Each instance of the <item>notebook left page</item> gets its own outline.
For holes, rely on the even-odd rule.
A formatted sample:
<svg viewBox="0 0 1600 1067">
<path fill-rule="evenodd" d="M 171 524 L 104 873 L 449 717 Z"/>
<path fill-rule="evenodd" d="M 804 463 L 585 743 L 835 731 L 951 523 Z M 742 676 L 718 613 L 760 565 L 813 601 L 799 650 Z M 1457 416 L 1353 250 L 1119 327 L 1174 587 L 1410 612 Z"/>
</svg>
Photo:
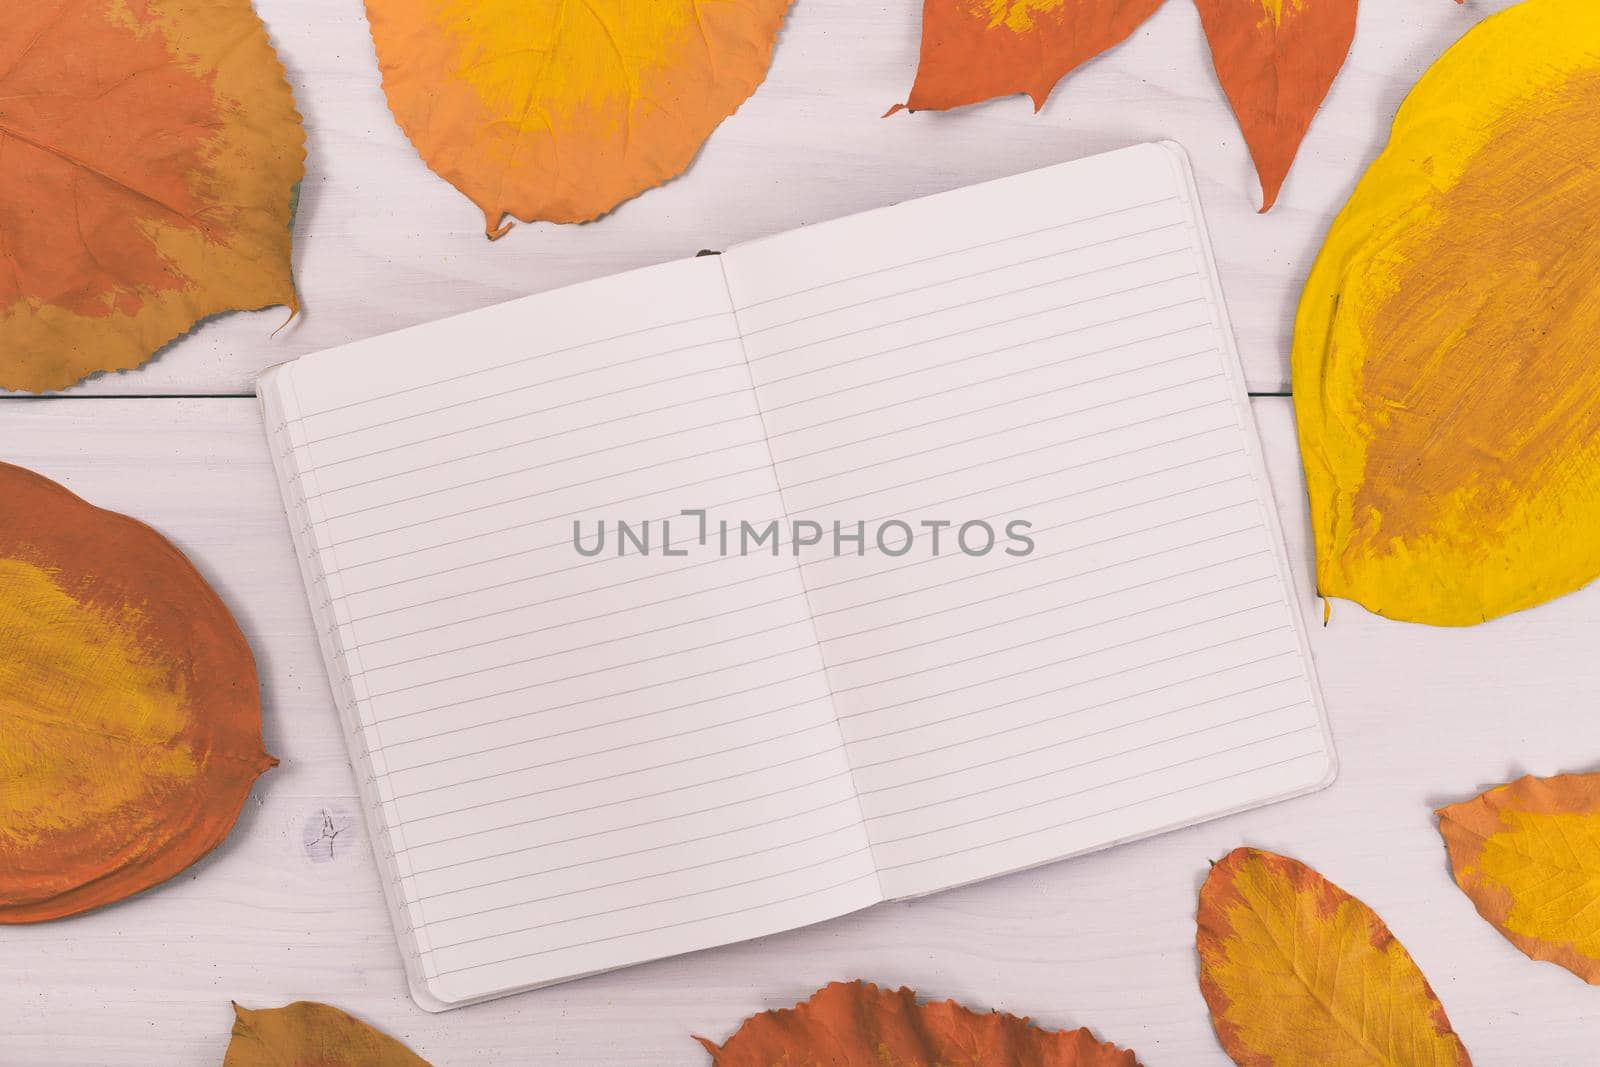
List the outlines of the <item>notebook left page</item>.
<svg viewBox="0 0 1600 1067">
<path fill-rule="evenodd" d="M 795 928 L 878 902 L 879 888 L 795 561 L 765 553 L 618 553 L 614 542 L 593 556 L 599 522 L 678 518 L 677 540 L 693 533 L 681 510 L 705 510 L 707 521 L 783 512 L 722 270 L 710 257 L 633 272 L 320 353 L 275 371 L 261 386 L 272 427 L 292 455 L 291 473 L 314 607 L 327 622 L 334 691 L 348 693 L 354 758 L 365 785 L 414 991 L 424 1006 L 439 1008 L 650 959 Z"/>
</svg>

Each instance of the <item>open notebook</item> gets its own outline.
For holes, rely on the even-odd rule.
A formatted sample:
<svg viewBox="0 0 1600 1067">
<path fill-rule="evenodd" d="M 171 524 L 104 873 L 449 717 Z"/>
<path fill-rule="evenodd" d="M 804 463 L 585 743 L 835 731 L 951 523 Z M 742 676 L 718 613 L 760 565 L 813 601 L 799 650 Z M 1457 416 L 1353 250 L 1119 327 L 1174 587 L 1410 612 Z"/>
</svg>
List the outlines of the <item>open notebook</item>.
<svg viewBox="0 0 1600 1067">
<path fill-rule="evenodd" d="M 328 351 L 270 370 L 258 385 L 290 520 L 416 999 L 434 1010 L 667 955 L 752 938 L 1137 838 L 1322 786 L 1334 764 L 1286 560 L 1187 164 L 1173 145 L 1143 145 L 525 299 Z M 719 545 L 722 522 L 781 531 L 746 554 Z M 672 553 L 637 550 L 641 523 L 671 518 Z M 600 523 L 628 522 L 636 540 L 591 556 Z M 952 523 L 935 553 L 925 521 Z M 910 551 L 893 519 L 914 528 Z"/>
</svg>

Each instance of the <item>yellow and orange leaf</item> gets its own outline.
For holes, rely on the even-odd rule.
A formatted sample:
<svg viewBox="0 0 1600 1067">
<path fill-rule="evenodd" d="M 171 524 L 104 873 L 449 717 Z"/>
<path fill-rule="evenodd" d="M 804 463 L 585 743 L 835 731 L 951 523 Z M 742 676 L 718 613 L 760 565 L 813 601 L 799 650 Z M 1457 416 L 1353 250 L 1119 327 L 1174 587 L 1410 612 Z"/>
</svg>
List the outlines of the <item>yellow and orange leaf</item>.
<svg viewBox="0 0 1600 1067">
<path fill-rule="evenodd" d="M 1125 40 L 1161 6 L 1163 0 L 925 0 L 919 69 L 907 101 L 891 110 L 944 110 L 1016 93 L 1028 93 L 1038 111 L 1060 79 L 1082 64 Z"/>
<path fill-rule="evenodd" d="M 278 1009 L 250 1010 L 234 1005 L 236 1018 L 222 1067 L 407 1067 L 426 1067 L 430 1065 L 397 1040 L 329 1005 L 312 1002 L 297 1002 Z"/>
<path fill-rule="evenodd" d="M 860 981 L 830 984 L 794 1008 L 761 1013 L 748 1019 L 721 1047 L 705 1038 L 697 1038 L 712 1056 L 713 1067 L 1139 1067 L 1133 1052 L 1097 1041 L 1087 1029 L 1052 1031 L 1037 1028 L 1026 1018 L 998 1012 L 975 1012 L 954 1002 L 920 1003 L 910 989 L 894 991 Z"/>
<path fill-rule="evenodd" d="M 1263 192 L 1263 213 L 1273 206 L 1311 122 L 1346 59 L 1355 31 L 1358 0 L 1196 0 L 1219 80 L 1235 114 L 1255 164 Z"/>
<path fill-rule="evenodd" d="M 1539 779 L 1530 776 L 1491 790 L 1469 801 L 1444 807 L 1437 812 L 1457 884 L 1486 919 L 1528 957 L 1557 963 L 1592 984 L 1600 984 L 1600 855 L 1600 773 Z"/>
<path fill-rule="evenodd" d="M 94 508 L 55 483 L 16 466 L 0 466 L 0 729 L 0 923 L 26 923 L 68 916 L 121 899 L 172 877 L 220 843 L 229 834 L 255 778 L 277 762 L 262 750 L 257 676 L 251 652 L 230 613 L 187 559 L 153 529 L 124 516 Z"/>
<path fill-rule="evenodd" d="M 1384 1064 L 1393 1067 L 1469 1067 L 1471 1060 L 1426 980 L 1406 950 L 1371 909 L 1299 862 L 1269 852 L 1240 848 L 1214 865 L 1201 891 L 1197 919 L 1201 987 L 1221 1044 L 1240 1067 L 1304 1067 L 1341 1064 Z"/>
<path fill-rule="evenodd" d="M 1600 250 L 1600 183 L 1591 134 L 1600 97 L 1600 6 L 1587 0 L 1527 0 L 1485 19 L 1425 73 L 1397 114 L 1391 139 L 1332 225 L 1301 296 L 1292 355 L 1293 390 L 1315 535 L 1319 592 L 1359 602 L 1380 615 L 1436 625 L 1469 625 L 1532 606 L 1584 586 L 1600 574 L 1600 402 L 1600 304 L 1594 297 Z"/>
<path fill-rule="evenodd" d="M 39 391 L 65 387 L 96 371 L 134 368 L 202 318 L 228 310 L 297 304 L 289 264 L 293 190 L 303 175 L 304 134 L 281 66 L 248 0 L 41 0 L 8 5 L 0 38 L 0 303 L 0 388 Z"/>
<path fill-rule="evenodd" d="M 391 112 L 426 163 L 481 208 L 491 240 L 507 231 L 506 215 L 525 221 L 581 222 L 597 218 L 628 199 L 683 172 L 713 130 L 752 94 L 765 77 L 776 37 L 791 0 L 594 0 L 571 4 L 556 0 L 367 0 L 368 14 Z"/>
</svg>

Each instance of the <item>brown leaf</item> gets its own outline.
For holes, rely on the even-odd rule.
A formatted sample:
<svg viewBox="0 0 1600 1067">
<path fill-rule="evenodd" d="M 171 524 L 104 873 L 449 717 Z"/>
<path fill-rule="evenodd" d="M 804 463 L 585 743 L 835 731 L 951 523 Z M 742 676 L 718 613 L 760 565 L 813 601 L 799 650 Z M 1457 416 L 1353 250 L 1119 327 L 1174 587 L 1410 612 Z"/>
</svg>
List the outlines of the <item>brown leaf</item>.
<svg viewBox="0 0 1600 1067">
<path fill-rule="evenodd" d="M 792 1009 L 769 1011 L 752 1017 L 721 1047 L 705 1038 L 696 1038 L 711 1054 L 714 1067 L 1139 1067 L 1133 1052 L 1097 1042 L 1088 1030 L 1052 1031 L 1036 1028 L 1028 1019 L 998 1012 L 975 1012 L 951 1001 L 919 1004 L 912 990 L 888 991 L 868 982 L 832 983 Z"/>
<path fill-rule="evenodd" d="M 0 39 L 0 312 L 0 387 L 36 391 L 66 387 L 94 371 L 134 368 L 199 320 L 222 311 L 297 304 L 289 267 L 292 192 L 303 175 L 304 134 L 281 66 L 248 0 L 35 0 L 8 4 Z"/>
<path fill-rule="evenodd" d="M 250 650 L 228 610 L 185 557 L 156 531 L 134 520 L 89 505 L 55 483 L 16 466 L 0 467 L 0 753 L 0 924 L 55 919 L 113 902 L 172 877 L 220 843 L 230 831 L 256 777 L 277 762 L 261 749 L 258 679 Z"/>
<path fill-rule="evenodd" d="M 401 1043 L 328 1004 L 301 1001 L 276 1009 L 250 1010 L 234 1005 L 236 1018 L 222 1067 L 427 1067 L 431 1066 Z"/>
</svg>

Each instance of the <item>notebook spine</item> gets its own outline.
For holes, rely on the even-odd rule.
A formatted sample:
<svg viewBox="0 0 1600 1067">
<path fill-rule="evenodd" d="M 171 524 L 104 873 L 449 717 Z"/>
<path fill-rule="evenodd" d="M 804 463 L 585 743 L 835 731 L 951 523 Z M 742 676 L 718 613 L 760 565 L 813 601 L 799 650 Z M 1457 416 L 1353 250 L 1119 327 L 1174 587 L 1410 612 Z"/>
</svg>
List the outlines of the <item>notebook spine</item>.
<svg viewBox="0 0 1600 1067">
<path fill-rule="evenodd" d="M 367 739 L 330 586 L 313 526 L 298 454 L 293 443 L 288 420 L 279 413 L 269 433 L 277 459 L 291 531 L 313 600 L 312 613 L 330 679 L 330 688 L 346 730 L 349 750 L 356 759 L 357 785 L 375 831 L 375 848 L 385 868 L 385 890 L 390 900 L 397 928 L 403 933 L 412 961 L 420 961 L 421 951 L 393 842 L 393 830 L 385 812 L 372 752 Z"/>
</svg>

